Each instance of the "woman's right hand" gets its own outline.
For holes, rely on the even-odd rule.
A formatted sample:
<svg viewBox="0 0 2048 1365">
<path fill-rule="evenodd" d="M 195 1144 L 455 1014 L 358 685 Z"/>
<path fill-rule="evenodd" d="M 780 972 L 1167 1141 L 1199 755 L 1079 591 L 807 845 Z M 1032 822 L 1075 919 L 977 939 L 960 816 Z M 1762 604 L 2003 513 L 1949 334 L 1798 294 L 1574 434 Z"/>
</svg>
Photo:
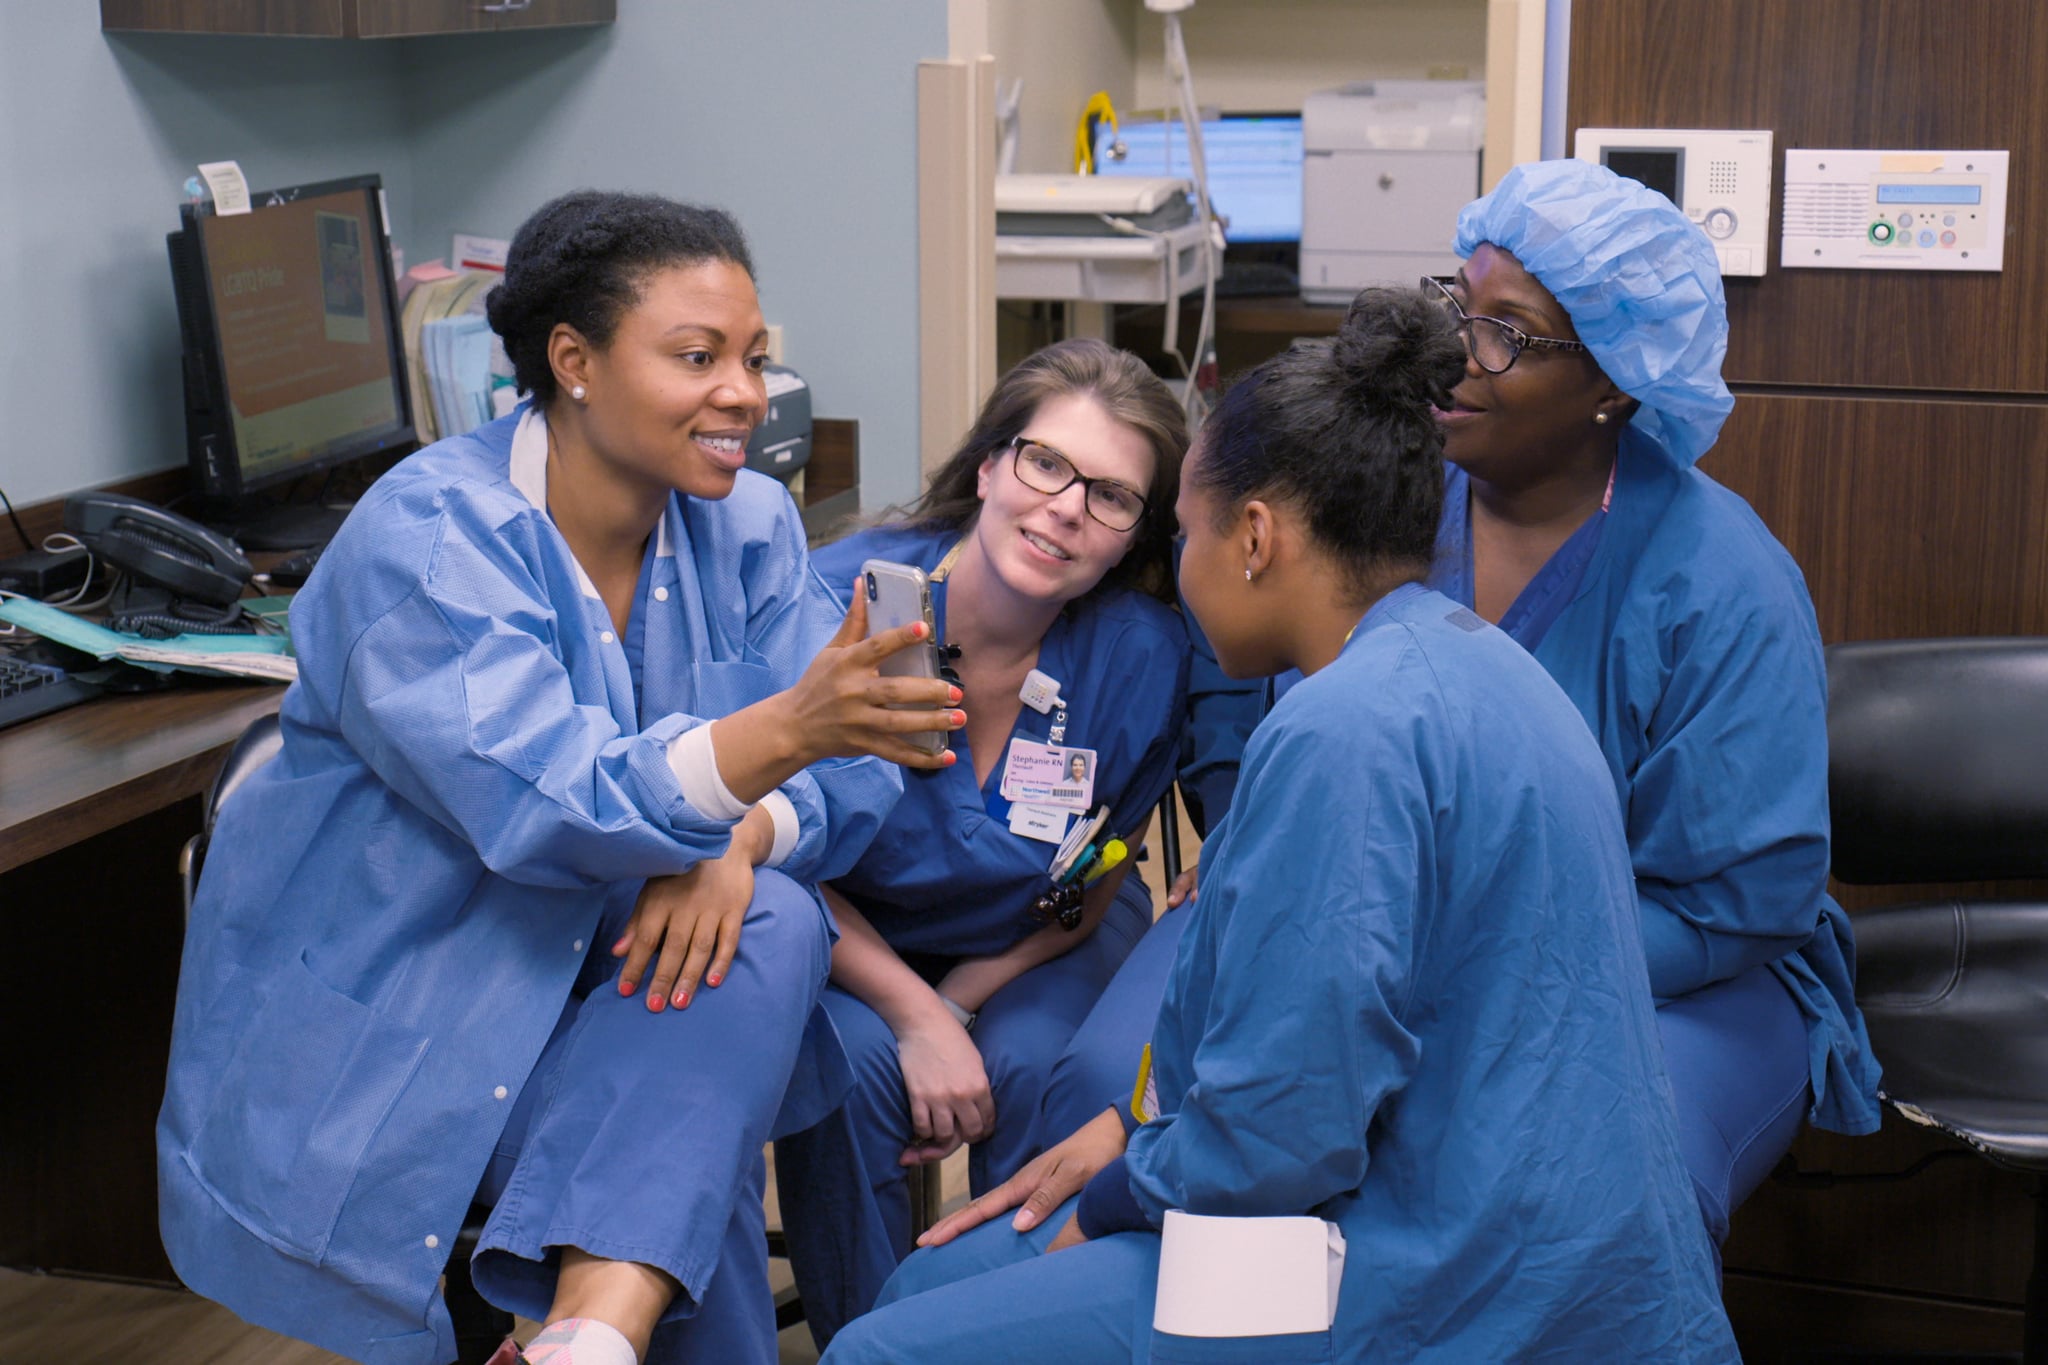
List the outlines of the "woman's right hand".
<svg viewBox="0 0 2048 1365">
<path fill-rule="evenodd" d="M 1019 1234 L 1037 1225 L 1083 1188 L 1093 1176 L 1124 1153 L 1128 1141 L 1121 1121 L 1115 1111 L 1107 1108 L 1071 1136 L 1028 1163 L 1011 1178 L 940 1221 L 917 1239 L 918 1247 L 940 1246 L 1010 1209 L 1020 1209 L 1011 1224 Z"/>
<path fill-rule="evenodd" d="M 965 712 L 950 709 L 962 699 L 960 688 L 941 680 L 880 676 L 877 669 L 891 655 L 926 642 L 929 627 L 918 621 L 867 638 L 866 594 L 856 591 L 839 629 L 783 698 L 807 763 L 826 758 L 872 755 L 913 768 L 949 767 L 956 759 L 949 747 L 934 755 L 911 745 L 905 736 L 920 732 L 957 730 L 965 725 Z M 934 706 L 937 710 L 893 709 L 904 704 Z"/>
<path fill-rule="evenodd" d="M 1181 904 L 1198 899 L 1198 884 L 1199 862 L 1187 867 L 1173 882 L 1167 894 L 1165 905 L 1168 910 L 1178 908 Z"/>
<path fill-rule="evenodd" d="M 720 776 L 737 801 L 754 803 L 799 771 L 827 758 L 871 755 L 911 768 L 936 769 L 952 766 L 957 756 L 948 746 L 933 754 L 908 742 L 907 735 L 933 731 L 951 732 L 965 726 L 965 712 L 952 708 L 962 699 L 961 689 L 943 680 L 880 676 L 878 666 L 891 655 L 927 640 L 928 628 L 919 621 L 868 638 L 865 594 L 856 591 L 839 629 L 790 688 L 711 723 L 711 737 Z"/>
<path fill-rule="evenodd" d="M 897 1034 L 900 1067 L 909 1101 L 913 1141 L 905 1148 L 900 1164 L 910 1166 L 946 1157 L 964 1143 L 979 1142 L 993 1132 L 995 1117 L 994 1101 L 981 1056 L 969 1033 L 934 995 L 934 1008 Z"/>
</svg>

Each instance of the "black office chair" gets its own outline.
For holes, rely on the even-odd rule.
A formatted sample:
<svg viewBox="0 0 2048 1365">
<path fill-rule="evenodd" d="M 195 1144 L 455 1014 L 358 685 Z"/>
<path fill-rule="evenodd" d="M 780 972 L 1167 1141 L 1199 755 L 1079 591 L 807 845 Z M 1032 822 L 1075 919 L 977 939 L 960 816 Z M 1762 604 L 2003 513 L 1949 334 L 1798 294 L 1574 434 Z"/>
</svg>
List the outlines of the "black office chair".
<svg viewBox="0 0 2048 1365">
<path fill-rule="evenodd" d="M 1886 641 L 1837 645 L 1828 650 L 1830 769 L 1834 876 L 1850 885 L 2048 879 L 2048 638 Z M 1856 915 L 1858 998 L 1883 1075 L 1883 1097 L 1904 1117 L 1953 1135 L 1992 1161 L 2035 1175 L 2036 1249 L 2026 1300 L 2024 1362 L 2048 1365 L 2048 902 L 2037 900 L 1948 900 L 1867 910 Z"/>
</svg>

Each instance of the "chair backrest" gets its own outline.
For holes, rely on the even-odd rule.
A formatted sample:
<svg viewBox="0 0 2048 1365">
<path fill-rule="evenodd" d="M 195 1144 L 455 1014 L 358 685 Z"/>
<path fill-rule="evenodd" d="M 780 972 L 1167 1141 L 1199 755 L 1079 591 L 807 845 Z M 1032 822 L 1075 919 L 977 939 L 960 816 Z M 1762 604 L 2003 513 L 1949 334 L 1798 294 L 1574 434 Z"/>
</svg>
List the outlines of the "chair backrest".
<svg viewBox="0 0 2048 1365">
<path fill-rule="evenodd" d="M 277 755 L 282 746 L 281 729 L 277 714 L 264 715 L 252 722 L 234 744 L 209 790 L 204 809 L 203 828 L 207 836 L 211 837 L 221 805 L 250 776 Z"/>
<path fill-rule="evenodd" d="M 1834 645 L 1827 650 L 1833 873 L 1842 882 L 1861 884 L 2048 878 L 2048 638 L 1956 638 L 1859 642 Z"/>
</svg>

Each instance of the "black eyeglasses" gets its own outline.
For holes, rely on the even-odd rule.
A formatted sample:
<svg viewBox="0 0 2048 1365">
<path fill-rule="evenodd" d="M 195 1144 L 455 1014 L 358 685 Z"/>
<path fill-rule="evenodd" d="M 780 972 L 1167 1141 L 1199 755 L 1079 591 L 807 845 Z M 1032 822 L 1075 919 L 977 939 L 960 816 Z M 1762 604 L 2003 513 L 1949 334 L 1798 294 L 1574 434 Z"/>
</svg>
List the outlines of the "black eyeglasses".
<svg viewBox="0 0 2048 1365">
<path fill-rule="evenodd" d="M 1010 444 L 1016 476 L 1029 488 L 1048 495 L 1058 494 L 1078 481 L 1084 487 L 1084 502 L 1088 515 L 1113 531 L 1127 531 L 1138 525 L 1149 505 L 1146 497 L 1120 482 L 1081 475 L 1067 456 L 1050 447 L 1019 434 Z"/>
<path fill-rule="evenodd" d="M 1522 351 L 1530 348 L 1563 351 L 1584 351 L 1588 349 L 1583 343 L 1555 338 L 1533 336 L 1506 321 L 1488 316 L 1467 314 L 1449 288 L 1439 280 L 1426 276 L 1421 279 L 1423 292 L 1442 305 L 1457 321 L 1459 330 L 1466 338 L 1473 357 L 1484 371 L 1499 375 L 1512 367 Z"/>
</svg>

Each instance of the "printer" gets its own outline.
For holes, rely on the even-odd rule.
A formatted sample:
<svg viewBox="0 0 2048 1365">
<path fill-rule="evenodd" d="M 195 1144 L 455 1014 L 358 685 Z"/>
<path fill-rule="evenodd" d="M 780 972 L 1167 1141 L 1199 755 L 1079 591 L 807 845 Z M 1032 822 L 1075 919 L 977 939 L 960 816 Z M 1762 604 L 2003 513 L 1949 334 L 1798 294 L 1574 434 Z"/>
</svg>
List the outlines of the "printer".
<svg viewBox="0 0 2048 1365">
<path fill-rule="evenodd" d="M 813 428 L 811 393 L 807 383 L 790 368 L 772 363 L 766 366 L 764 376 L 769 406 L 762 422 L 755 430 L 746 449 L 745 466 L 786 483 L 807 464 L 812 452 Z"/>
<path fill-rule="evenodd" d="M 1309 303 L 1347 304 L 1362 287 L 1379 284 L 1411 286 L 1424 274 L 1452 274 L 1459 260 L 1451 249 L 1457 213 L 1478 194 L 1485 121 L 1483 81 L 1373 80 L 1310 93 L 1303 106 L 1304 210 L 1300 255 L 1301 296 Z"/>
</svg>

